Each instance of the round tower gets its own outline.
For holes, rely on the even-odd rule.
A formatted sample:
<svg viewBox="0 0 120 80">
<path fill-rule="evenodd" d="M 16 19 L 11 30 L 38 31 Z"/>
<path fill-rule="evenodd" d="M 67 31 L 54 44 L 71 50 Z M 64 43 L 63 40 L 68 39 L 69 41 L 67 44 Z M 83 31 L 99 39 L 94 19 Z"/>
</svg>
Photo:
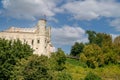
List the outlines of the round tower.
<svg viewBox="0 0 120 80">
<path fill-rule="evenodd" d="M 46 20 L 44 19 L 42 19 L 38 21 L 37 28 L 37 33 L 38 31 L 37 36 L 38 34 L 37 39 L 37 45 L 38 51 L 37 49 L 38 55 L 47 55 L 46 52 Z"/>
<path fill-rule="evenodd" d="M 39 19 L 37 26 L 38 34 L 43 35 L 45 35 L 46 27 L 46 20 L 45 19 L 41 19 L 40 21 Z"/>
</svg>

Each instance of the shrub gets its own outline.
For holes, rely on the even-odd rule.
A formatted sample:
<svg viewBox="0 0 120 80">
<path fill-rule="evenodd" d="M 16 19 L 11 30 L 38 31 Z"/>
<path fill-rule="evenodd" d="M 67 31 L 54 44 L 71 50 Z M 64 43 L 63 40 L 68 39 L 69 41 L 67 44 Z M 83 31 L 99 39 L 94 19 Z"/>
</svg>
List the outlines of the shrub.
<svg viewBox="0 0 120 80">
<path fill-rule="evenodd" d="M 62 72 L 57 75 L 57 80 L 72 80 L 72 79 L 71 75 L 65 72 Z"/>
<path fill-rule="evenodd" d="M 99 76 L 91 72 L 89 72 L 86 76 L 84 80 L 102 80 Z"/>
</svg>

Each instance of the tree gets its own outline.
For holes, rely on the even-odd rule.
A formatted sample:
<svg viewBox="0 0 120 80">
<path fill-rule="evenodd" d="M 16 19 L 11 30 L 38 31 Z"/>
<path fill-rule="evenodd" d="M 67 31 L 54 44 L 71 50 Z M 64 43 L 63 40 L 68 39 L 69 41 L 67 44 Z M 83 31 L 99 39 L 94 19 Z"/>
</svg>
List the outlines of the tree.
<svg viewBox="0 0 120 80">
<path fill-rule="evenodd" d="M 57 48 L 59 49 L 56 51 L 56 58 L 57 64 L 56 68 L 58 71 L 62 71 L 65 67 L 66 56 L 64 52 L 61 48 Z"/>
<path fill-rule="evenodd" d="M 64 52 L 61 48 L 57 48 L 59 49 L 55 52 L 53 53 L 52 54 L 49 60 L 50 61 L 50 65 L 53 70 L 57 71 L 61 71 L 65 69 L 66 56 Z"/>
<path fill-rule="evenodd" d="M 15 68 L 13 68 L 20 59 L 26 58 L 31 55 L 32 55 L 33 51 L 32 47 L 31 49 L 30 46 L 26 44 L 22 44 L 20 40 L 16 40 L 12 41 L 10 40 L 0 39 L 0 79 L 2 80 L 6 80 L 10 79 L 11 73 L 14 69 Z"/>
<path fill-rule="evenodd" d="M 103 64 L 103 61 L 101 57 L 102 55 L 102 51 L 100 47 L 98 45 L 94 44 L 88 44 L 90 45 L 86 45 L 83 50 L 83 54 L 82 52 L 80 56 L 80 61 L 81 61 L 87 64 L 89 66 L 87 67 L 95 68 Z M 103 58 L 104 58 L 104 57 L 103 56 Z"/>
<path fill-rule="evenodd" d="M 104 45 L 109 45 L 109 47 L 112 43 L 112 39 L 111 35 L 104 33 L 97 33 L 94 31 L 86 31 L 86 32 L 88 35 L 89 43 L 92 44 L 96 44 L 101 47 Z"/>
<path fill-rule="evenodd" d="M 93 31 L 88 30 L 88 31 L 85 32 L 88 34 L 89 43 L 95 43 L 96 41 L 95 37 L 96 39 L 96 33 L 97 32 Z"/>
<path fill-rule="evenodd" d="M 49 59 L 49 72 L 52 76 L 52 79 L 55 80 L 72 80 L 72 78 L 70 74 L 65 71 L 66 67 L 65 66 L 66 62 L 65 64 L 66 60 L 66 56 L 64 52 L 61 48 L 58 48 L 58 50 L 56 52 L 52 53 L 50 58 Z"/>
<path fill-rule="evenodd" d="M 114 40 L 114 44 L 113 42 L 114 46 L 114 54 L 116 61 L 116 62 L 120 64 L 120 43 L 119 39 L 120 41 L 120 36 L 116 37 Z M 116 55 L 116 56 L 115 57 L 115 55 Z"/>
<path fill-rule="evenodd" d="M 112 43 L 112 39 L 111 35 L 104 33 L 97 33 L 96 36 L 96 43 L 95 44 L 99 45 L 101 47 L 105 45 L 109 45 L 109 47 Z"/>
<path fill-rule="evenodd" d="M 117 36 L 114 40 L 114 44 L 117 46 L 120 46 L 120 36 Z"/>
<path fill-rule="evenodd" d="M 88 35 L 89 43 L 86 45 L 85 46 L 83 50 L 83 54 L 82 52 L 80 56 L 81 61 L 82 61 L 88 65 L 88 66 L 93 68 L 97 66 L 100 66 L 98 67 L 105 65 L 105 64 L 108 65 L 110 63 L 115 64 L 120 63 L 120 43 L 119 39 L 120 41 L 120 36 L 116 37 L 113 42 L 112 40 L 112 36 L 108 34 L 104 33 L 97 33 L 93 31 L 86 31 L 86 32 Z M 97 56 L 93 55 L 96 54 L 98 50 L 98 52 L 100 51 L 101 53 Z M 98 49 L 97 51 L 95 50 Z"/>
<path fill-rule="evenodd" d="M 11 78 L 18 80 L 20 79 L 25 80 L 52 80 L 52 76 L 48 73 L 49 71 L 49 66 L 48 68 L 49 64 L 48 61 L 48 57 L 44 56 L 33 55 L 31 56 L 27 59 L 23 59 L 19 62 L 18 63 L 15 67 L 14 70 L 13 74 L 15 75 Z"/>
<path fill-rule="evenodd" d="M 13 74 L 15 75 L 11 76 L 11 79 L 14 79 L 19 80 L 17 79 L 26 80 L 61 80 L 60 76 L 61 77 L 63 78 L 61 79 L 65 78 L 63 79 L 71 80 L 71 76 L 68 73 L 64 72 L 63 72 L 65 68 L 65 65 L 66 57 L 63 51 L 59 48 L 58 49 L 54 54 L 53 52 L 50 58 L 49 58 L 45 56 L 42 56 L 32 55 L 26 59 L 21 59 L 14 68 L 14 70 L 12 74 Z"/>
<path fill-rule="evenodd" d="M 76 42 L 72 47 L 70 54 L 70 55 L 75 56 L 79 56 L 80 53 L 82 53 L 84 46 L 84 45 L 85 44 Z"/>
</svg>

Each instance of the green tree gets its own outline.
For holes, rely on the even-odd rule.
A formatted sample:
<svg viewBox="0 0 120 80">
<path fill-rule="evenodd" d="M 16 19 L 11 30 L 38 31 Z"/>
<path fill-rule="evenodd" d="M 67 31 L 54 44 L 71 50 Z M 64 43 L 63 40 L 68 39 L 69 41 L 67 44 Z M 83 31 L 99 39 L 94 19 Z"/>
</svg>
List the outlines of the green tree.
<svg viewBox="0 0 120 80">
<path fill-rule="evenodd" d="M 86 31 L 86 32 L 88 35 L 89 43 L 92 44 L 90 43 L 95 44 L 96 44 L 100 46 L 101 47 L 105 45 L 106 45 L 110 46 L 112 43 L 112 39 L 111 35 L 104 33 L 97 33 L 94 31 Z"/>
<path fill-rule="evenodd" d="M 75 56 L 79 56 L 80 53 L 82 53 L 84 46 L 84 45 L 85 44 L 76 42 L 72 47 L 70 54 L 70 55 Z"/>
<path fill-rule="evenodd" d="M 96 33 L 97 32 L 93 31 L 88 30 L 88 31 L 85 32 L 89 35 L 88 36 L 89 43 L 96 43 Z"/>
<path fill-rule="evenodd" d="M 26 58 L 32 54 L 33 52 L 32 48 L 30 48 L 30 46 L 26 44 L 22 44 L 20 40 L 11 41 L 11 40 L 0 39 L 0 79 L 3 80 L 9 80 L 11 75 L 12 75 L 11 72 L 15 69 L 13 68 L 20 59 Z"/>
<path fill-rule="evenodd" d="M 51 74 L 52 78 L 52 80 L 72 80 L 72 78 L 70 74 L 65 71 L 66 67 L 65 66 L 66 62 L 65 64 L 66 60 L 66 56 L 64 52 L 61 48 L 57 48 L 59 49 L 55 52 L 53 53 L 51 53 L 51 57 L 49 59 L 49 73 Z"/>
<path fill-rule="evenodd" d="M 113 44 L 113 49 L 111 50 L 114 50 L 114 55 L 112 55 L 115 61 L 115 63 L 120 63 L 120 43 L 119 39 L 120 41 L 120 36 L 118 36 L 114 39 Z"/>
<path fill-rule="evenodd" d="M 57 48 L 59 49 L 56 51 L 56 58 L 57 64 L 56 68 L 58 71 L 62 71 L 65 67 L 66 56 L 64 52 L 61 48 Z"/>
<path fill-rule="evenodd" d="M 112 43 L 112 39 L 111 35 L 104 33 L 97 33 L 96 36 L 96 43 L 95 44 L 99 45 L 101 47 L 105 45 L 106 45 L 110 46 Z"/>
<path fill-rule="evenodd" d="M 114 52 L 112 56 L 111 54 L 113 61 L 113 63 L 116 64 L 120 64 L 120 45 L 119 47 L 115 45 L 114 46 L 114 50 L 113 48 Z"/>
<path fill-rule="evenodd" d="M 70 75 L 64 71 L 65 69 L 65 65 L 66 57 L 63 51 L 59 48 L 58 49 L 55 53 L 52 53 L 50 58 L 49 58 L 45 56 L 41 56 L 33 55 L 26 59 L 21 59 L 17 64 L 14 69 L 14 70 L 12 74 L 13 74 L 15 75 L 11 76 L 11 79 L 22 80 L 63 80 L 61 79 L 70 80 L 72 79 L 71 75 Z"/>
<path fill-rule="evenodd" d="M 120 46 L 120 36 L 117 36 L 114 40 L 114 44 L 117 46 Z"/>
<path fill-rule="evenodd" d="M 44 56 L 33 55 L 31 56 L 27 59 L 22 59 L 20 62 L 19 61 L 15 67 L 13 72 L 14 76 L 12 76 L 12 79 L 21 80 L 21 79 L 24 80 L 52 80 L 52 77 L 49 73 L 49 66 L 48 57 Z"/>
<path fill-rule="evenodd" d="M 85 62 L 88 66 L 89 67 L 94 68 L 99 66 L 103 64 L 104 63 L 101 57 L 102 55 L 102 51 L 100 47 L 98 45 L 94 44 L 88 44 L 90 45 L 86 45 L 83 50 L 83 54 L 82 52 L 80 56 L 80 61 Z"/>
</svg>

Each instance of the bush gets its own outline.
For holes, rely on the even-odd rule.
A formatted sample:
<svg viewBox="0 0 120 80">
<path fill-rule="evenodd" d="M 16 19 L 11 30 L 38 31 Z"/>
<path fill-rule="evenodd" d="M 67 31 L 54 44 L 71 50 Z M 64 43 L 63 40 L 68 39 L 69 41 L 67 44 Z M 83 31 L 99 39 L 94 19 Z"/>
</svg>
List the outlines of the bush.
<svg viewBox="0 0 120 80">
<path fill-rule="evenodd" d="M 57 80 L 72 80 L 72 79 L 71 75 L 65 72 L 62 72 L 57 75 Z"/>
<path fill-rule="evenodd" d="M 89 72 L 86 76 L 84 80 L 102 80 L 99 76 L 91 72 Z"/>
</svg>

